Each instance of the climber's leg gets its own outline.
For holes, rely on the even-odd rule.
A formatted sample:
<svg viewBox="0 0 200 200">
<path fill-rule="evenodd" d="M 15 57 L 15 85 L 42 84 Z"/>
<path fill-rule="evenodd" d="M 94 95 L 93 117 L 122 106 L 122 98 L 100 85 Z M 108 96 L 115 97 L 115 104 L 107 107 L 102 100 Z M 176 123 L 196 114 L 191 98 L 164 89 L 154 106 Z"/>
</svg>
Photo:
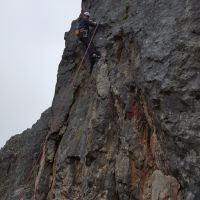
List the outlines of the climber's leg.
<svg viewBox="0 0 200 200">
<path fill-rule="evenodd" d="M 84 35 L 80 37 L 80 39 L 82 42 L 86 47 L 87 49 L 89 45 L 88 53 L 90 58 L 90 60 L 91 60 L 95 58 L 100 58 L 100 56 L 99 56 L 95 46 L 94 45 L 94 44 L 91 40 L 91 38 L 89 34 L 86 36 L 88 37 L 84 37 Z"/>
</svg>

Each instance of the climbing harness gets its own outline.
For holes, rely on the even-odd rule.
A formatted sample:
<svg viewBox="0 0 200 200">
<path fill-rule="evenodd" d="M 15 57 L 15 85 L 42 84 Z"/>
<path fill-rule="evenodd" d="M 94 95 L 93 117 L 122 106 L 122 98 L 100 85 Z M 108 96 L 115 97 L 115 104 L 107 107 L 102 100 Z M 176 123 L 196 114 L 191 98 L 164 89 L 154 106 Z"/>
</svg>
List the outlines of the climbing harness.
<svg viewBox="0 0 200 200">
<path fill-rule="evenodd" d="M 88 36 L 88 30 L 84 29 L 80 29 L 80 34 L 82 34 L 84 38 L 87 38 Z"/>
<path fill-rule="evenodd" d="M 28 185 L 29 184 L 31 180 L 32 174 L 33 173 L 35 168 L 37 165 L 37 163 L 41 161 L 41 159 L 45 157 L 45 153 L 47 145 L 48 139 L 52 133 L 50 129 L 46 137 L 45 136 L 45 140 L 41 147 L 41 149 L 40 151 L 37 159 L 33 164 L 31 168 L 31 170 L 29 174 L 21 191 L 19 195 L 19 200 L 23 200 L 23 196 L 25 195 L 25 190 Z M 73 77 L 72 78 L 71 84 L 69 85 L 68 90 L 69 91 L 72 86 L 73 88 L 74 83 L 81 68 L 88 52 L 95 35 L 98 28 L 101 20 L 102 18 L 105 14 L 100 17 L 96 26 L 93 32 L 91 39 L 85 52 L 83 57 L 82 58 L 78 68 L 77 69 Z M 33 200 L 35 200 L 36 195 L 35 192 L 37 191 L 34 191 Z"/>
</svg>

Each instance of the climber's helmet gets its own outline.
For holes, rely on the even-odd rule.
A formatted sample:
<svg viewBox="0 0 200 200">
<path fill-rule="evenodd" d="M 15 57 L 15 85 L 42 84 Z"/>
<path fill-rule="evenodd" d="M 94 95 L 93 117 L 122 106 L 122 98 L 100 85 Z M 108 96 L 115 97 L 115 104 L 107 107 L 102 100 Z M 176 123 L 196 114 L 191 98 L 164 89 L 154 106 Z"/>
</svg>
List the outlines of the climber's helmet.
<svg viewBox="0 0 200 200">
<path fill-rule="evenodd" d="M 90 17 L 90 13 L 88 12 L 84 12 L 84 16 L 88 17 L 89 18 Z"/>
</svg>

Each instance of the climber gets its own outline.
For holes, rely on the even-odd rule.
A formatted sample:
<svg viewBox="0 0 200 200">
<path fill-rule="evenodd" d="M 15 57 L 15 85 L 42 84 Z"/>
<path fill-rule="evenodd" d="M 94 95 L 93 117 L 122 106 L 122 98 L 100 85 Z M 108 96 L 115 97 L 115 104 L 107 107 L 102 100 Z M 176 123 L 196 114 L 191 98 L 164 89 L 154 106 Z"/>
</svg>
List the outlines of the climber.
<svg viewBox="0 0 200 200">
<path fill-rule="evenodd" d="M 79 20 L 79 25 L 78 27 L 80 31 L 80 38 L 79 36 L 80 41 L 86 46 L 86 49 L 90 43 L 89 50 L 88 48 L 89 55 L 91 60 L 100 58 L 100 56 L 96 50 L 96 49 L 92 41 L 91 42 L 92 34 L 90 30 L 90 26 L 91 27 L 95 28 L 97 25 L 97 23 L 89 19 L 90 17 L 90 13 L 88 12 L 84 12 L 83 15 L 80 15 Z"/>
</svg>

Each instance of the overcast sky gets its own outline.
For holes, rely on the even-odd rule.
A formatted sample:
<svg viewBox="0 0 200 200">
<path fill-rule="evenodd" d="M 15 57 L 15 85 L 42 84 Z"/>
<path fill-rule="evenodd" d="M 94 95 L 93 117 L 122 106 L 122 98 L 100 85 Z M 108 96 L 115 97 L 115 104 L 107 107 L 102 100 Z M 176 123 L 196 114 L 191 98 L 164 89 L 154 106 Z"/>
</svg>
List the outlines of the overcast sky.
<svg viewBox="0 0 200 200">
<path fill-rule="evenodd" d="M 81 0 L 16 0 L 0 0 L 1 4 L 0 9 L 0 87 L 0 147 L 2 147 L 9 138 L 13 135 L 21 133 L 24 130 L 31 127 L 40 117 L 41 113 L 51 105 L 55 88 L 58 65 L 60 61 L 64 47 L 64 32 L 69 30 L 72 20 L 77 18 L 80 12 L 81 6 Z"/>
</svg>

